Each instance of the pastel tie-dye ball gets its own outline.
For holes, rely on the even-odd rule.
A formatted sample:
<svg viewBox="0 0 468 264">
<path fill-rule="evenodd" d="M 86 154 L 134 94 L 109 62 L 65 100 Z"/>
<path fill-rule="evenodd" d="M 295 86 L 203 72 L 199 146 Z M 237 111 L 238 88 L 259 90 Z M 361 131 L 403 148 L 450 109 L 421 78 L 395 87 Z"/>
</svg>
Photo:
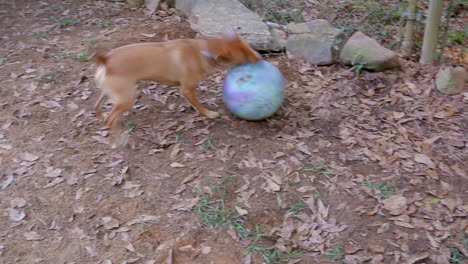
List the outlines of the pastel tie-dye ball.
<svg viewBox="0 0 468 264">
<path fill-rule="evenodd" d="M 262 60 L 256 63 L 248 63 L 235 66 L 228 71 L 224 79 L 223 86 L 223 99 L 228 109 L 237 116 L 243 119 L 251 121 L 256 121 L 265 119 L 273 115 L 280 107 L 284 100 L 285 94 L 285 82 L 283 76 L 277 67 L 266 61 Z"/>
</svg>

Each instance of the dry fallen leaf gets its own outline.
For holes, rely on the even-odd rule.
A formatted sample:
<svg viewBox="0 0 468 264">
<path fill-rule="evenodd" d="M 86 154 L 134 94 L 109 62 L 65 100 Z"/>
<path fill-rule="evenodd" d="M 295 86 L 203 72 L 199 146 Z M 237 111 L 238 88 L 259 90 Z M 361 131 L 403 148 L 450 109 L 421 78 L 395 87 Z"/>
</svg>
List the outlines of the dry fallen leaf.
<svg viewBox="0 0 468 264">
<path fill-rule="evenodd" d="M 107 216 L 106 217 L 102 217 L 102 219 L 104 226 L 105 229 L 110 230 L 116 228 L 120 226 L 119 222 L 115 219 L 111 217 Z"/>
<path fill-rule="evenodd" d="M 25 206 L 26 206 L 27 202 L 27 201 L 21 198 L 15 198 L 10 201 L 10 205 L 13 209 L 15 207 L 21 208 Z"/>
<path fill-rule="evenodd" d="M 63 182 L 64 180 L 63 178 L 59 177 L 58 178 L 54 178 L 53 180 L 43 187 L 44 189 L 52 187 L 58 184 Z"/>
<path fill-rule="evenodd" d="M 31 153 L 27 152 L 24 152 L 20 154 L 20 158 L 23 160 L 30 162 L 31 162 L 35 161 L 39 159 L 39 156 L 37 156 Z"/>
<path fill-rule="evenodd" d="M 248 213 L 248 211 L 237 206 L 235 206 L 236 211 L 240 214 L 238 215 L 244 216 L 242 215 L 247 215 Z"/>
<path fill-rule="evenodd" d="M 443 199 L 442 198 L 441 203 L 444 205 L 449 209 L 451 213 L 453 213 L 457 205 L 457 201 L 455 199 L 445 198 L 447 199 Z"/>
<path fill-rule="evenodd" d="M 357 252 L 358 251 L 363 249 L 362 247 L 350 245 L 346 245 L 343 249 L 343 253 L 344 252 L 347 254 L 353 254 Z"/>
<path fill-rule="evenodd" d="M 413 264 L 421 260 L 428 258 L 430 255 L 429 251 L 417 254 L 409 255 L 404 264 Z"/>
<path fill-rule="evenodd" d="M 23 234 L 26 239 L 26 240 L 31 241 L 43 240 L 46 237 L 42 237 L 44 236 L 38 234 L 37 232 L 31 231 L 29 232 L 27 232 Z"/>
<path fill-rule="evenodd" d="M 46 170 L 45 176 L 51 178 L 55 178 L 61 176 L 62 172 L 62 169 L 53 169 L 52 167 L 48 167 Z"/>
<path fill-rule="evenodd" d="M 88 254 L 93 257 L 96 257 L 98 254 L 96 250 L 96 248 L 88 246 L 85 246 L 85 248 Z"/>
<path fill-rule="evenodd" d="M 126 225 L 142 224 L 148 222 L 154 223 L 158 221 L 160 217 L 159 216 L 145 215 L 141 215 L 141 216 L 126 223 Z"/>
<path fill-rule="evenodd" d="M 14 178 L 12 175 L 8 175 L 4 181 L 0 182 L 0 186 L 2 190 L 6 188 L 13 182 Z"/>
<path fill-rule="evenodd" d="M 22 211 L 18 210 L 14 208 L 9 208 L 9 213 L 10 219 L 16 222 L 23 220 L 26 216 L 26 214 Z"/>
<path fill-rule="evenodd" d="M 170 167 L 175 168 L 182 168 L 186 166 L 180 163 L 175 162 L 171 164 L 170 163 Z"/>
<path fill-rule="evenodd" d="M 423 154 L 418 153 L 414 155 L 414 160 L 419 163 L 422 163 L 426 165 L 431 168 L 435 168 L 435 166 L 432 160 L 427 156 Z"/>
<path fill-rule="evenodd" d="M 383 205 L 385 209 L 389 211 L 391 215 L 398 215 L 403 213 L 407 208 L 407 202 L 406 198 L 400 195 L 393 195 L 383 201 Z"/>
</svg>

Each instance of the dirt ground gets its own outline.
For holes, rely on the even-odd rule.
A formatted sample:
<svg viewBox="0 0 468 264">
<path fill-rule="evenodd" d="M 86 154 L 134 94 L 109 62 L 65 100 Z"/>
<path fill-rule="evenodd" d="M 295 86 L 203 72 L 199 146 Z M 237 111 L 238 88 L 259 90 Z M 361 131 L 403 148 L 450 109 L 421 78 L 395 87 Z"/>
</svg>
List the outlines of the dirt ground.
<svg viewBox="0 0 468 264">
<path fill-rule="evenodd" d="M 200 98 L 211 109 L 218 109 L 223 116 L 216 120 L 209 120 L 197 114 L 178 93 L 177 89 L 148 82 L 140 83 L 138 101 L 122 122 L 130 132 L 129 146 L 123 149 L 112 146 L 108 131 L 101 126 L 92 109 L 98 94 L 93 78 L 95 66 L 85 58 L 94 52 L 133 43 L 195 36 L 188 23 L 170 10 L 157 17 L 147 18 L 140 9 L 121 2 L 97 1 L 0 1 L 0 263 L 147 263 L 220 263 L 303 263 L 462 263 L 468 249 L 467 142 L 467 93 L 449 97 L 435 91 L 433 78 L 436 68 L 402 60 L 402 69 L 379 73 L 363 72 L 358 78 L 341 65 L 315 67 L 285 56 L 263 55 L 280 68 L 287 82 L 287 96 L 282 109 L 272 118 L 259 122 L 243 121 L 231 114 L 222 103 L 221 82 L 226 70 L 222 69 L 209 76 L 199 87 Z M 214 215 L 223 216 L 222 220 L 209 218 Z M 243 238 L 241 228 L 249 229 Z M 222 210 L 210 210 L 221 204 Z"/>
</svg>

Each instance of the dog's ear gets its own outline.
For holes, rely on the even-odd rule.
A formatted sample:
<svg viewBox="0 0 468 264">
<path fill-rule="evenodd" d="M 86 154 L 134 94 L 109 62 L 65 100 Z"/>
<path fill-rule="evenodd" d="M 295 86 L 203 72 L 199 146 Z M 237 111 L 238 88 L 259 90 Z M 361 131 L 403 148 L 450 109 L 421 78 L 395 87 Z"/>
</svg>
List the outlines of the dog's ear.
<svg viewBox="0 0 468 264">
<path fill-rule="evenodd" d="M 223 37 L 227 38 L 228 39 L 234 40 L 238 38 L 239 37 L 237 33 L 234 28 L 230 25 L 227 25 L 223 27 Z"/>
</svg>

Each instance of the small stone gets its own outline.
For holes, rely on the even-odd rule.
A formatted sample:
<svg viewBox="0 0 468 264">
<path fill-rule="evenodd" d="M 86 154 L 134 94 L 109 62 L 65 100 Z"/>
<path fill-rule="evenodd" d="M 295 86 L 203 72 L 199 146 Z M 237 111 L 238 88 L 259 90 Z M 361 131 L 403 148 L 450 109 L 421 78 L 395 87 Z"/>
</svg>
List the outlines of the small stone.
<svg viewBox="0 0 468 264">
<path fill-rule="evenodd" d="M 448 95 L 453 95 L 461 93 L 466 87 L 466 83 L 468 80 L 468 74 L 467 70 L 462 67 L 450 67 L 440 70 L 436 76 L 436 88 L 442 93 Z"/>
</svg>

